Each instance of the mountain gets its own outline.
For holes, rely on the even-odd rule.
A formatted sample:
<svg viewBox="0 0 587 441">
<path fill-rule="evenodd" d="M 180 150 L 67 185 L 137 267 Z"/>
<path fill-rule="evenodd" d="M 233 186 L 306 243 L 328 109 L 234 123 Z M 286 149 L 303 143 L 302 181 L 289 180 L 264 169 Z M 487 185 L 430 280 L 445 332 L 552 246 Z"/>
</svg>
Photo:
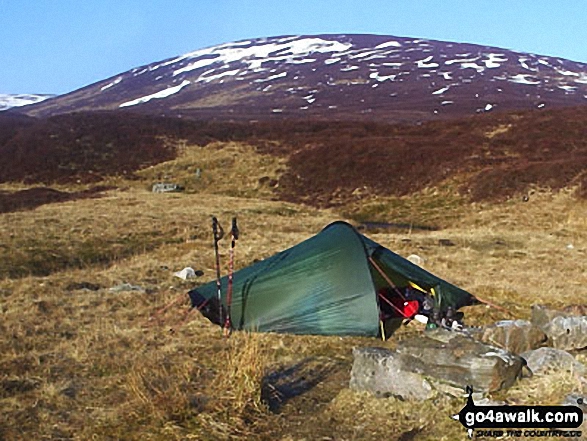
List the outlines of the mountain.
<svg viewBox="0 0 587 441">
<path fill-rule="evenodd" d="M 37 103 L 41 102 L 54 96 L 45 94 L 41 95 L 37 94 L 0 94 L 0 111 L 7 110 L 14 107 L 20 107 Z"/>
<path fill-rule="evenodd" d="M 43 116 L 76 111 L 126 109 L 147 113 L 223 119 L 246 120 L 289 117 L 299 118 L 378 120 L 393 122 L 455 117 L 485 112 L 566 106 L 587 104 L 587 64 L 556 58 L 478 45 L 376 35 L 319 35 L 315 36 L 289 36 L 248 40 L 214 46 L 136 68 L 54 99 L 23 109 L 28 115 Z"/>
</svg>

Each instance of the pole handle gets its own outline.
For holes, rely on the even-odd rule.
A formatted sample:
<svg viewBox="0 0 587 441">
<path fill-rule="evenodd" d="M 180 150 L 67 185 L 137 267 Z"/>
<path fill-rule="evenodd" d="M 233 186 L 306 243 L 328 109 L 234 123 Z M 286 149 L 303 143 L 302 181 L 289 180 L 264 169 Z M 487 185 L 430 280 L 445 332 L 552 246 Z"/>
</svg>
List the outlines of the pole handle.
<svg viewBox="0 0 587 441">
<path fill-rule="evenodd" d="M 213 231 L 214 239 L 217 242 L 221 240 L 224 236 L 224 231 L 221 225 L 218 220 L 214 215 L 212 218 L 212 227 Z"/>
<path fill-rule="evenodd" d="M 239 236 L 239 230 L 237 224 L 237 218 L 235 217 L 232 218 L 232 223 L 231 234 L 233 238 L 233 240 L 238 240 Z"/>
</svg>

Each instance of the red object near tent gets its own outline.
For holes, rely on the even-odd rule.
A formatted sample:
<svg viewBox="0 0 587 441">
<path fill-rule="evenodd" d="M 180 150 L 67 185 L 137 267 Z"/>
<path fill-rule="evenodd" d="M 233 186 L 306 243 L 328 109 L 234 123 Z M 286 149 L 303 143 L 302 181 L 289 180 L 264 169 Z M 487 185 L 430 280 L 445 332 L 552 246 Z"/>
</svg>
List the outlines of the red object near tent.
<svg viewBox="0 0 587 441">
<path fill-rule="evenodd" d="M 404 318 L 411 318 L 415 316 L 419 310 L 420 306 L 418 300 L 407 300 L 395 292 L 384 289 L 377 292 L 381 300 L 391 306 L 397 315 Z"/>
</svg>

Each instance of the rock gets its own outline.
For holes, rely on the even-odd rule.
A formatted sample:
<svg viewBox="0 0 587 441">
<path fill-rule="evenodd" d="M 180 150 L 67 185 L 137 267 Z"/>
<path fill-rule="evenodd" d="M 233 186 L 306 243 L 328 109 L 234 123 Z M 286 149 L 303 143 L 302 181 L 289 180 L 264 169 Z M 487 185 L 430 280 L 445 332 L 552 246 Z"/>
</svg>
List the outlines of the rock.
<svg viewBox="0 0 587 441">
<path fill-rule="evenodd" d="M 575 350 L 582 349 L 587 347 L 587 316 L 559 316 L 554 319 L 542 328 L 554 348 L 568 350 Z"/>
<path fill-rule="evenodd" d="M 425 259 L 415 254 L 412 254 L 407 257 L 407 260 L 414 264 L 420 266 L 421 268 L 424 264 L 425 263 Z"/>
<path fill-rule="evenodd" d="M 178 272 L 175 272 L 173 276 L 186 280 L 197 277 L 196 272 L 193 268 L 189 267 L 185 267 L 185 268 Z"/>
<path fill-rule="evenodd" d="M 420 375 L 403 370 L 399 356 L 396 352 L 380 348 L 355 348 L 353 352 L 354 358 L 349 386 L 352 390 L 368 391 L 380 397 L 395 396 L 405 399 L 422 401 L 432 397 L 433 393 L 431 385 Z"/>
<path fill-rule="evenodd" d="M 156 193 L 180 192 L 185 190 L 186 189 L 178 184 L 170 183 L 155 183 L 152 187 L 152 193 Z"/>
<path fill-rule="evenodd" d="M 574 305 L 566 307 L 562 311 L 550 309 L 542 305 L 535 305 L 532 309 L 532 323 L 541 328 L 548 337 L 549 345 L 558 349 L 569 350 L 582 349 L 587 347 L 587 306 L 583 305 Z"/>
<path fill-rule="evenodd" d="M 140 286 L 134 285 L 127 283 L 122 283 L 122 284 L 109 288 L 110 293 L 111 292 L 127 292 L 131 291 L 146 292 L 146 290 Z"/>
<path fill-rule="evenodd" d="M 577 406 L 581 409 L 582 409 L 584 414 L 587 414 L 587 395 L 583 395 L 575 393 L 567 395 L 562 403 L 562 405 L 566 405 Z"/>
<path fill-rule="evenodd" d="M 426 329 L 425 334 L 426 337 L 440 342 L 447 343 L 454 338 L 459 334 L 451 330 L 439 327 L 438 328 Z M 471 331 L 467 327 L 467 332 Z"/>
<path fill-rule="evenodd" d="M 543 305 L 533 305 L 532 308 L 531 321 L 536 327 L 542 328 L 546 325 L 556 317 L 566 315 L 561 311 L 550 309 Z"/>
<path fill-rule="evenodd" d="M 515 354 L 519 354 L 526 351 L 537 348 L 545 344 L 547 340 L 547 336 L 540 328 L 529 322 L 522 320 L 504 320 L 483 328 L 480 334 L 480 340 L 487 344 L 499 347 Z"/>
<path fill-rule="evenodd" d="M 578 361 L 569 353 L 563 350 L 547 347 L 537 349 L 525 352 L 520 355 L 526 360 L 528 368 L 536 375 L 548 374 L 549 372 L 562 370 L 571 371 L 575 373 L 579 376 L 587 375 L 587 367 Z"/>
<path fill-rule="evenodd" d="M 65 289 L 69 291 L 82 290 L 93 291 L 97 291 L 103 288 L 102 287 L 101 285 L 96 284 L 89 282 L 83 281 L 81 282 L 73 282 L 67 285 Z"/>
<path fill-rule="evenodd" d="M 455 244 L 452 240 L 448 239 L 440 239 L 438 240 L 438 244 L 439 246 L 450 247 L 455 246 Z"/>
<path fill-rule="evenodd" d="M 456 332 L 454 337 L 447 342 L 443 342 L 429 338 L 415 338 L 402 341 L 398 346 L 397 351 L 401 356 L 403 369 L 442 380 L 452 385 L 463 388 L 470 384 L 475 391 L 490 392 L 510 388 L 521 375 L 524 362 L 522 358 L 504 350 L 490 346 L 467 337 Z"/>
<path fill-rule="evenodd" d="M 570 305 L 563 308 L 563 312 L 567 315 L 578 316 L 583 316 L 587 315 L 587 304 L 583 304 L 585 305 Z"/>
<path fill-rule="evenodd" d="M 579 394 L 573 393 L 566 396 L 561 405 L 578 406 L 583 412 L 583 422 L 581 426 L 574 430 L 583 432 L 581 437 L 575 438 L 569 438 L 574 440 L 583 441 L 587 441 L 587 395 L 583 394 Z"/>
</svg>

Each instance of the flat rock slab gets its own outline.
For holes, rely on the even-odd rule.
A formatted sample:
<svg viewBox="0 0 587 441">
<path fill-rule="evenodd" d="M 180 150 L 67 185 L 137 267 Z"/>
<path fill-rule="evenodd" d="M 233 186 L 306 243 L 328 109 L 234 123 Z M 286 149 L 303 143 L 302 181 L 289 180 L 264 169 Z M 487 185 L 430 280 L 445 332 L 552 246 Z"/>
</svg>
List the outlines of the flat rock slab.
<svg viewBox="0 0 587 441">
<path fill-rule="evenodd" d="M 398 345 L 397 351 L 401 356 L 403 369 L 409 371 L 418 373 L 444 381 L 452 385 L 463 388 L 469 385 L 476 391 L 493 392 L 511 387 L 521 375 L 524 361 L 521 357 L 504 350 L 484 344 L 463 335 L 458 334 L 447 342 L 442 342 L 425 337 L 405 340 Z"/>
</svg>

